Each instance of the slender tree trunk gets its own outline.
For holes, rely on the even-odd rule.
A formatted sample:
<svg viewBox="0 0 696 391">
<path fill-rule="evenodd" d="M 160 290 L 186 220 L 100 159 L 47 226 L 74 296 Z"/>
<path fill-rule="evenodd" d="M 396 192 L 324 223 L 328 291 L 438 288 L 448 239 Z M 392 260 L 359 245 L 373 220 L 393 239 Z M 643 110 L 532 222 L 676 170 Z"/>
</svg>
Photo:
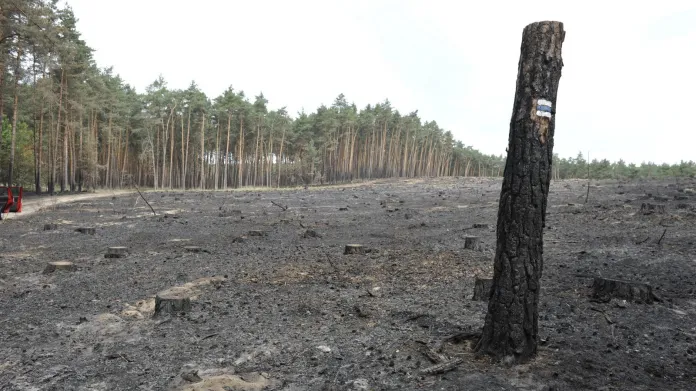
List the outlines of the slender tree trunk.
<svg viewBox="0 0 696 391">
<path fill-rule="evenodd" d="M 186 140 L 185 159 L 184 168 L 183 172 L 182 177 L 184 180 L 183 188 L 186 188 L 186 182 L 185 184 L 186 175 L 188 167 L 187 162 L 188 164 L 189 148 L 190 133 L 191 121 L 191 109 L 189 109 L 189 112 L 187 126 Z M 193 183 L 192 181 L 192 185 L 193 187 Z"/>
<path fill-rule="evenodd" d="M 477 351 L 497 358 L 510 357 L 518 361 L 523 361 L 535 355 L 537 350 L 539 285 L 543 267 L 543 232 L 551 172 L 555 119 L 550 110 L 555 106 L 562 66 L 561 49 L 565 35 L 562 22 L 537 22 L 524 28 L 514 105 L 510 128 L 508 152 L 498 211 L 497 240 L 493 280 L 482 337 L 477 346 Z"/>
<path fill-rule="evenodd" d="M 218 121 L 217 131 L 216 136 L 216 147 L 214 157 L 215 157 L 214 178 L 214 189 L 217 190 L 219 189 L 219 173 L 220 151 L 219 145 L 220 139 L 220 122 Z"/>
<path fill-rule="evenodd" d="M 15 76 L 14 85 L 13 117 L 12 123 L 9 167 L 8 174 L 8 185 L 11 186 L 14 184 L 13 180 L 16 143 L 17 122 L 18 116 L 18 90 L 21 68 L 21 47 L 17 47 L 17 51 L 16 64 L 14 76 Z M 0 72 L 4 72 L 4 69 L 0 69 Z M 2 94 L 1 90 L 0 94 Z"/>
<path fill-rule="evenodd" d="M 180 188 L 185 189 L 185 152 L 184 123 L 184 113 L 182 109 L 181 124 L 181 159 L 180 163 L 181 167 Z"/>
<path fill-rule="evenodd" d="M 260 124 L 257 124 L 256 140 L 254 156 L 253 179 L 253 186 L 257 186 L 257 178 L 259 162 L 259 145 L 261 134 L 261 129 Z"/>
<path fill-rule="evenodd" d="M 108 129 L 108 133 L 106 139 L 107 146 L 105 163 L 106 165 L 106 169 L 105 186 L 110 189 L 111 186 L 111 180 L 110 182 L 111 174 L 111 162 L 112 144 L 111 140 L 112 136 L 113 118 L 113 110 L 110 110 L 109 117 Z M 155 189 L 156 187 L 157 180 L 155 177 Z"/>
<path fill-rule="evenodd" d="M 41 172 L 43 160 L 43 154 L 42 156 L 43 148 L 43 134 L 44 112 L 44 99 L 42 98 L 41 102 L 41 107 L 39 123 L 37 152 L 38 152 L 37 162 L 37 166 L 35 182 L 36 186 L 36 193 L 41 195 Z"/>
<path fill-rule="evenodd" d="M 231 120 L 232 116 L 228 113 L 227 135 L 226 142 L 226 148 L 224 158 L 224 172 L 223 185 L 223 189 L 227 189 L 228 185 L 228 167 L 230 162 L 229 157 L 230 140 L 231 126 Z"/>
<path fill-rule="evenodd" d="M 200 177 L 200 188 L 205 190 L 205 131 L 205 121 L 206 117 L 204 112 L 202 115 L 200 143 L 201 149 L 201 154 Z"/>
<path fill-rule="evenodd" d="M 129 136 L 130 132 L 128 126 L 126 126 L 125 131 L 124 153 L 124 157 L 123 161 L 122 170 L 125 174 L 127 171 L 128 154 L 129 150 Z M 121 186 L 123 186 L 123 183 L 121 183 Z"/>
<path fill-rule="evenodd" d="M 283 130 L 280 145 L 280 150 L 278 156 L 278 168 L 277 185 L 278 189 L 280 187 L 281 179 L 281 167 L 283 153 L 283 149 L 285 137 L 286 128 L 284 124 L 283 126 Z"/>
<path fill-rule="evenodd" d="M 174 186 L 173 183 L 174 161 L 174 157 L 175 131 L 175 127 L 176 119 L 174 115 L 174 110 L 176 107 L 176 103 L 172 109 L 170 116 L 171 117 L 170 150 L 169 174 L 168 185 L 171 190 Z"/>
<path fill-rule="evenodd" d="M 240 124 L 238 142 L 238 148 L 239 150 L 237 158 L 238 158 L 238 170 L 237 187 L 243 187 L 243 172 L 244 148 L 243 150 L 244 144 L 244 137 L 243 126 L 244 118 L 240 114 Z"/>
<path fill-rule="evenodd" d="M 69 138 L 68 137 L 69 143 L 70 165 L 69 170 L 69 179 L 70 191 L 73 192 L 75 191 L 75 184 L 76 162 L 75 133 L 75 129 L 72 125 L 74 121 L 74 112 L 68 112 L 71 116 L 68 122 L 67 130 Z"/>
<path fill-rule="evenodd" d="M 84 123 L 83 112 L 80 112 L 79 127 L 80 125 L 80 136 L 78 158 L 77 157 L 78 163 L 78 191 L 82 192 L 83 183 L 84 179 L 84 158 L 83 154 L 84 142 Z"/>
</svg>

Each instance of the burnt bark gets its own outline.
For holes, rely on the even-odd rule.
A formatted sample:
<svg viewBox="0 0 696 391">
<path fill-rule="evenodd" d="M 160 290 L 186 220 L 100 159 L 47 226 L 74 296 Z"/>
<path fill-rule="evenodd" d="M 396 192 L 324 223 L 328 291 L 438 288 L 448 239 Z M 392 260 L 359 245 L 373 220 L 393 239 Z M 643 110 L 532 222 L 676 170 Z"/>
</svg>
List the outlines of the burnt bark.
<svg viewBox="0 0 696 391">
<path fill-rule="evenodd" d="M 475 281 L 474 292 L 472 298 L 473 301 L 488 301 L 492 284 L 492 279 L 487 279 L 489 278 L 484 279 L 476 277 Z"/>
<path fill-rule="evenodd" d="M 479 251 L 482 249 L 482 245 L 480 241 L 480 238 L 475 236 L 468 236 L 466 237 L 465 238 L 465 246 L 464 244 L 465 249 L 473 250 L 475 251 Z"/>
<path fill-rule="evenodd" d="M 633 302 L 650 304 L 660 299 L 654 294 L 651 286 L 644 283 L 630 281 L 609 279 L 598 277 L 593 280 L 593 288 L 592 299 L 602 302 L 607 302 L 614 298 L 624 299 Z"/>
<path fill-rule="evenodd" d="M 482 336 L 476 348 L 478 353 L 520 362 L 532 357 L 537 353 L 539 285 L 543 267 L 543 231 L 551 173 L 555 124 L 555 107 L 558 88 L 563 62 L 560 54 L 565 34 L 562 22 L 543 21 L 525 26 L 523 33 L 514 104 L 510 127 L 508 152 L 498 210 L 496 252 L 494 262 L 493 284 Z"/>
<path fill-rule="evenodd" d="M 166 291 L 158 293 L 155 298 L 155 308 L 153 317 L 156 317 L 164 315 L 174 315 L 180 313 L 190 312 L 191 308 L 191 298 L 177 291 L 172 289 Z"/>
<path fill-rule="evenodd" d="M 365 250 L 363 246 L 358 244 L 347 244 L 344 249 L 344 255 L 359 254 L 365 254 Z"/>
</svg>

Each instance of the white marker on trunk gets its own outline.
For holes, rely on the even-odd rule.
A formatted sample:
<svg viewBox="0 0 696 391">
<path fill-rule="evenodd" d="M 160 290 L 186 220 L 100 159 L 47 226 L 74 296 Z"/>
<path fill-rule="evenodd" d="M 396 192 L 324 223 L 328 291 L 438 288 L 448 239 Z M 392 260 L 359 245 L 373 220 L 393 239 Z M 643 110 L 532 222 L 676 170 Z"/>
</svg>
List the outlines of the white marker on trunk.
<svg viewBox="0 0 696 391">
<path fill-rule="evenodd" d="M 544 117 L 551 118 L 552 114 L 551 112 L 552 104 L 549 100 L 543 99 L 538 99 L 537 102 L 537 108 L 536 115 L 540 117 Z"/>
</svg>

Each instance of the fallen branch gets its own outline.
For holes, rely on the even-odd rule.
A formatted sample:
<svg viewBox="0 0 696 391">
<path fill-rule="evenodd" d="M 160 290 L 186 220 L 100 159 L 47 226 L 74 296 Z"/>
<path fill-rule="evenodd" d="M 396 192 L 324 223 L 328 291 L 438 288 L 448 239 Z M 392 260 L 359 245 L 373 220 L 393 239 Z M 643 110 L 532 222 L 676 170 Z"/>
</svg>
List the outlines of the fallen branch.
<svg viewBox="0 0 696 391">
<path fill-rule="evenodd" d="M 140 191 L 137 185 L 135 185 L 137 191 L 146 204 L 149 206 L 154 216 L 155 215 L 156 217 L 156 213 L 152 206 L 148 202 Z"/>
<path fill-rule="evenodd" d="M 440 364 L 446 362 L 447 362 L 447 358 L 443 355 L 436 352 L 434 349 L 430 348 L 425 348 L 424 351 L 425 356 L 433 363 L 436 364 Z"/>
<path fill-rule="evenodd" d="M 428 375 L 441 374 L 450 371 L 455 368 L 460 364 L 464 362 L 464 358 L 454 358 L 454 359 L 438 364 L 429 367 L 422 370 L 420 374 Z"/>
<path fill-rule="evenodd" d="M 284 206 L 275 202 L 271 200 L 271 203 L 276 206 L 280 208 L 284 211 L 286 211 L 288 209 L 288 205 Z"/>
<path fill-rule="evenodd" d="M 657 245 L 661 245 L 661 241 L 662 241 L 667 231 L 667 229 L 665 228 L 662 235 L 659 240 L 658 239 Z"/>
<path fill-rule="evenodd" d="M 605 319 L 606 320 L 609 325 L 610 323 L 610 325 L 614 323 L 606 313 L 602 310 L 592 307 L 589 308 L 592 310 L 598 312 L 604 315 Z"/>
<path fill-rule="evenodd" d="M 647 237 L 643 240 L 635 243 L 637 245 L 642 244 L 648 241 L 650 237 L 649 236 Z"/>
<path fill-rule="evenodd" d="M 463 343 L 461 342 L 467 341 L 476 340 L 480 339 L 481 335 L 482 335 L 480 331 L 478 332 L 466 331 L 468 332 L 461 332 L 448 336 L 443 339 L 444 342 L 450 342 L 456 344 Z"/>
<path fill-rule="evenodd" d="M 590 191 L 591 178 L 590 167 L 590 159 L 589 152 L 588 150 L 587 157 L 587 168 L 588 176 L 587 191 L 585 200 L 585 204 L 587 204 L 589 199 Z"/>
</svg>

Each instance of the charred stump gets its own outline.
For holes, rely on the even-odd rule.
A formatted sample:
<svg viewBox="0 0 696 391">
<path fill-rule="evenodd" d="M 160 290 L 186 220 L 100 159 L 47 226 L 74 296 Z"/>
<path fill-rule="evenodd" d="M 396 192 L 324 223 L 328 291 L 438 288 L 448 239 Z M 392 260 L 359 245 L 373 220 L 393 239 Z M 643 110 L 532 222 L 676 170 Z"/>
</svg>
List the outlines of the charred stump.
<svg viewBox="0 0 696 391">
<path fill-rule="evenodd" d="M 359 244 L 347 244 L 345 247 L 344 251 L 344 255 L 359 254 L 365 254 L 365 250 L 363 246 Z"/>
<path fill-rule="evenodd" d="M 555 125 L 555 106 L 563 62 L 561 52 L 565 34 L 562 22 L 546 21 L 529 24 L 523 31 L 516 90 L 510 128 L 508 150 L 499 202 L 497 225 L 497 236 L 493 280 L 482 335 L 476 347 L 477 353 L 514 362 L 525 361 L 536 354 L 538 337 L 538 307 L 543 261 L 543 232 L 551 174 Z"/>
<path fill-rule="evenodd" d="M 200 253 L 204 250 L 201 247 L 197 246 L 185 246 L 184 249 L 186 252 L 193 253 Z"/>
<path fill-rule="evenodd" d="M 641 213 L 645 215 L 654 214 L 664 214 L 665 212 L 665 206 L 660 204 L 644 203 L 641 206 Z"/>
<path fill-rule="evenodd" d="M 660 301 L 654 293 L 651 286 L 644 283 L 621 280 L 608 279 L 599 277 L 594 278 L 592 289 L 593 289 L 592 298 L 598 301 L 607 302 L 614 298 L 624 299 L 630 302 L 651 304 L 655 301 Z"/>
<path fill-rule="evenodd" d="M 191 300 L 187 293 L 182 291 L 181 292 L 175 289 L 171 289 L 158 293 L 155 298 L 154 318 L 163 315 L 174 315 L 180 313 L 185 313 L 191 311 Z"/>
<path fill-rule="evenodd" d="M 474 291 L 472 299 L 474 301 L 489 301 L 490 292 L 492 284 L 492 279 L 483 279 L 476 277 L 475 282 Z"/>
<path fill-rule="evenodd" d="M 117 246 L 113 247 L 108 247 L 107 252 L 104 256 L 105 258 L 109 258 L 113 259 L 118 258 L 123 258 L 127 256 L 128 252 L 128 251 L 127 247 Z"/>
<path fill-rule="evenodd" d="M 465 237 L 465 243 L 464 245 L 465 249 L 473 250 L 476 251 L 480 251 L 482 248 L 481 242 L 479 237 L 472 236 L 469 236 Z"/>
<path fill-rule="evenodd" d="M 78 227 L 80 228 L 76 228 L 75 231 L 81 233 L 91 235 L 95 235 L 96 231 L 96 229 L 92 227 Z"/>
<path fill-rule="evenodd" d="M 70 272 L 76 270 L 75 266 L 72 262 L 62 261 L 58 261 L 54 262 L 49 262 L 43 271 L 43 274 L 50 274 L 56 271 L 68 271 Z"/>
<path fill-rule="evenodd" d="M 322 235 L 320 234 L 316 231 L 311 229 L 307 229 L 302 235 L 302 238 L 322 238 Z"/>
</svg>

